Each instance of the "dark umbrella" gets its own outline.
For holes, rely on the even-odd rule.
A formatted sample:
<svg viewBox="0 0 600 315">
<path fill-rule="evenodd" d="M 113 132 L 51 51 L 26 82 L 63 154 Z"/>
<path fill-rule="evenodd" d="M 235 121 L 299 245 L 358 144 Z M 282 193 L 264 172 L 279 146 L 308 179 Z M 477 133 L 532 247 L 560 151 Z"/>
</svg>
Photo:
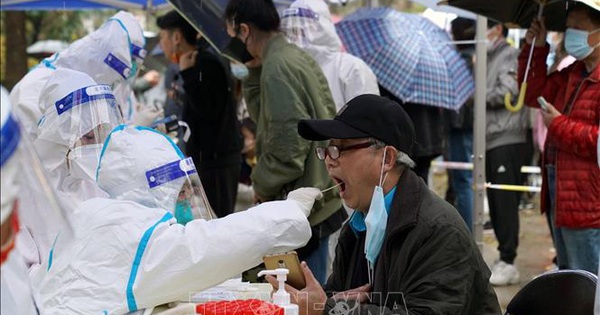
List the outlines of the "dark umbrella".
<svg viewBox="0 0 600 315">
<path fill-rule="evenodd" d="M 544 3 L 543 16 L 545 19 L 547 29 L 557 31 L 564 31 L 565 28 L 567 0 L 542 0 L 538 1 L 532 0 L 446 0 L 439 3 L 446 4 L 472 12 L 504 23 L 507 27 L 516 28 L 528 28 L 535 17 L 537 17 L 540 6 L 540 2 Z"/>
<path fill-rule="evenodd" d="M 230 0 L 199 0 L 195 1 L 185 0 L 168 0 L 185 19 L 196 28 L 211 45 L 220 52 L 239 60 L 241 56 L 238 50 L 244 47 L 231 46 L 237 42 L 232 43 L 231 38 L 227 33 L 224 17 L 225 9 Z M 279 12 L 289 7 L 293 0 L 273 0 L 274 3 Z"/>
</svg>

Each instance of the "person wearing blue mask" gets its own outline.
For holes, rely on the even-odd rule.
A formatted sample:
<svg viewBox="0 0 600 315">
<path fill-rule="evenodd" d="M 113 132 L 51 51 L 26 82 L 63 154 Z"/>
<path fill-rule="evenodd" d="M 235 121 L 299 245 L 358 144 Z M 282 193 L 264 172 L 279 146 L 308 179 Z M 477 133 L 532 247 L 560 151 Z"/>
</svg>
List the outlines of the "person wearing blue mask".
<svg viewBox="0 0 600 315">
<path fill-rule="evenodd" d="M 463 220 L 455 209 L 429 189 L 422 179 L 410 169 L 415 165 L 410 155 L 415 143 L 415 134 L 412 120 L 397 102 L 376 95 L 364 94 L 349 101 L 332 120 L 300 120 L 297 131 L 303 138 L 314 141 L 330 140 L 327 147 L 317 147 L 316 156 L 325 163 L 330 176 L 340 187 L 340 196 L 355 213 L 343 227 L 336 250 L 333 272 L 324 290 L 318 283 L 305 263 L 302 264 L 307 286 L 300 291 L 290 289 L 300 308 L 300 314 L 318 315 L 335 313 L 341 310 L 353 310 L 353 314 L 501 314 L 498 301 L 489 281 L 490 271 L 484 261 Z M 273 278 L 269 278 L 270 284 L 277 285 Z M 330 297 L 327 292 L 339 292 Z"/>
<path fill-rule="evenodd" d="M 542 95 L 548 103 L 548 109 L 541 111 L 545 124 L 548 128 L 543 159 L 543 181 L 541 201 L 541 212 L 549 212 L 553 233 L 559 269 L 583 269 L 593 273 L 598 270 L 600 251 L 600 171 L 597 162 L 597 146 L 599 134 L 600 108 L 600 2 L 596 0 L 578 0 L 569 3 L 566 19 L 565 44 L 566 52 L 577 59 L 572 65 L 562 70 L 547 74 L 545 61 L 549 51 L 549 46 L 546 42 L 546 29 L 543 21 L 535 20 L 526 34 L 527 45 L 521 50 L 519 70 L 520 81 L 523 80 L 529 49 L 534 45 L 531 67 L 527 81 L 528 85 L 525 104 L 538 108 L 537 98 Z"/>
</svg>

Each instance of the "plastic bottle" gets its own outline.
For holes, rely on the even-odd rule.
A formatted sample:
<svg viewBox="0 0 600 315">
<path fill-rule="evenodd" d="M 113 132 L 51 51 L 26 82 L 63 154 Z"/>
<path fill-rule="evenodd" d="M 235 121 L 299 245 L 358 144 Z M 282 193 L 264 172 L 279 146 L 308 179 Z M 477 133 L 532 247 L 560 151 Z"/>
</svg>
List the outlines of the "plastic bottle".
<svg viewBox="0 0 600 315">
<path fill-rule="evenodd" d="M 276 276 L 279 284 L 278 289 L 273 295 L 273 303 L 283 308 L 284 310 L 284 315 L 299 315 L 299 309 L 298 305 L 291 303 L 290 299 L 290 295 L 285 289 L 285 282 L 289 273 L 289 270 L 285 268 L 279 268 L 274 270 L 264 270 L 259 272 L 258 275 L 259 277 L 265 275 L 272 275 Z"/>
</svg>

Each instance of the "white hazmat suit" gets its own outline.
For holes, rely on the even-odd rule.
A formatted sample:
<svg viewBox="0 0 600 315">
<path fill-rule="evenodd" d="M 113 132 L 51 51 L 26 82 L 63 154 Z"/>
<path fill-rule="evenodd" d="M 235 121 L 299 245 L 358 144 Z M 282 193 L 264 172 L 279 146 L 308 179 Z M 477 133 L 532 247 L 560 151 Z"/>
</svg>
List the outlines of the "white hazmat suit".
<svg viewBox="0 0 600 315">
<path fill-rule="evenodd" d="M 358 58 L 341 50 L 342 44 L 335 30 L 327 4 L 324 0 L 298 0 L 293 2 L 289 9 L 285 10 L 281 22 L 281 28 L 288 40 L 303 49 L 313 57 L 320 66 L 328 82 L 337 110 L 356 96 L 364 94 L 373 94 L 380 95 L 375 74 L 365 62 Z"/>
<path fill-rule="evenodd" d="M 74 224 L 77 241 L 58 256 L 41 285 L 44 314 L 121 314 L 158 305 L 175 300 L 187 299 L 191 293 L 213 286 L 260 263 L 264 255 L 295 249 L 306 244 L 311 233 L 307 217 L 316 197 L 322 195 L 318 189 L 304 188 L 290 193 L 287 200 L 264 203 L 245 211 L 209 221 L 201 219 L 190 221 L 185 225 L 177 224 L 169 209 L 162 208 L 160 204 L 169 204 L 177 199 L 179 178 L 167 176 L 167 184 L 152 188 L 153 176 L 146 177 L 148 171 L 158 166 L 186 160 L 173 142 L 165 136 L 148 128 L 119 126 L 111 133 L 105 144 L 97 175 L 98 184 L 109 193 L 111 199 L 95 198 L 84 203 L 74 212 Z"/>
<path fill-rule="evenodd" d="M 42 108 L 46 108 L 39 123 L 37 136 L 33 143 L 37 155 L 41 157 L 43 167 L 50 176 L 50 185 L 54 188 L 67 217 L 84 201 L 91 198 L 108 196 L 105 192 L 98 187 L 95 181 L 95 175 L 102 144 L 110 131 L 116 126 L 122 123 L 116 101 L 109 86 L 96 84 L 87 74 L 66 68 L 60 68 L 53 71 L 42 91 Z M 50 213 L 40 217 L 33 216 L 22 219 L 22 231 L 19 235 L 18 246 L 30 269 L 30 277 L 35 285 L 39 280 L 37 275 L 40 271 L 48 268 L 52 259 L 52 248 L 58 238 L 68 239 L 70 235 L 62 232 L 63 226 Z M 29 208 L 38 201 L 36 194 L 26 195 L 27 191 L 23 191 L 22 204 L 23 208 Z"/>
<path fill-rule="evenodd" d="M 66 49 L 44 60 L 27 74 L 12 90 L 10 94 L 10 100 L 17 115 L 31 139 L 35 139 L 37 135 L 37 125 L 46 108 L 43 108 L 42 89 L 55 69 L 66 68 L 83 72 L 89 75 L 99 84 L 106 84 L 123 91 L 117 96 L 118 102 L 121 106 L 129 105 L 128 100 L 131 90 L 126 88 L 128 78 L 134 77 L 146 53 L 143 49 L 145 42 L 142 28 L 132 14 L 121 11 L 109 19 L 97 30 L 74 42 Z M 126 107 L 122 110 L 129 114 L 130 108 Z"/>
<path fill-rule="evenodd" d="M 17 122 L 10 112 L 11 108 L 7 92 L 4 87 L 0 87 L 0 101 L 2 105 L 0 109 L 1 130 L 0 137 L 1 161 L 0 160 L 1 171 L 0 175 L 2 184 L 1 195 L 0 223 L 4 232 L 8 224 L 13 224 L 12 232 L 8 239 L 2 239 L 2 260 L 0 270 L 0 314 L 37 314 L 33 301 L 26 266 L 19 252 L 14 249 L 15 234 L 18 225 L 13 210 L 18 207 L 16 201 L 19 189 L 22 187 L 20 179 L 22 175 L 20 168 L 22 167 L 20 158 L 17 153 L 17 149 L 22 136 Z"/>
</svg>

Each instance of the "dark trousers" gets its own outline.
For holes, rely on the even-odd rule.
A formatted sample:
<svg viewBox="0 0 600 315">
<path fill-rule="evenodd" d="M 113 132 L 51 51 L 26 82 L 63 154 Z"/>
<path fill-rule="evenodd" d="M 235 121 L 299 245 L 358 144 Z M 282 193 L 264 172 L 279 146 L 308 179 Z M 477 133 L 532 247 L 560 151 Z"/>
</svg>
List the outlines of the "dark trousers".
<svg viewBox="0 0 600 315">
<path fill-rule="evenodd" d="M 500 253 L 500 259 L 506 263 L 513 264 L 516 256 L 519 238 L 519 209 L 520 193 L 511 191 L 491 189 L 487 189 L 487 193 L 490 211 L 491 222 L 497 239 L 499 244 L 498 249 Z M 523 182 L 520 170 L 524 160 L 524 154 L 526 151 L 526 145 L 524 144 L 510 144 L 486 151 L 486 172 L 487 182 L 494 184 L 502 184 L 519 185 Z"/>
<path fill-rule="evenodd" d="M 430 170 L 431 161 L 433 160 L 441 154 L 436 154 L 438 155 L 435 155 L 419 157 L 414 158 L 414 162 L 417 164 L 413 170 L 416 174 L 424 180 L 426 184 L 428 184 L 429 168 Z"/>
<path fill-rule="evenodd" d="M 199 161 L 199 175 L 209 202 L 217 217 L 221 218 L 233 213 L 235 206 L 237 195 L 238 184 L 241 166 L 240 161 L 241 157 L 237 154 L 237 160 L 234 159 L 234 163 L 230 163 L 222 165 L 210 165 L 208 160 Z"/>
</svg>

